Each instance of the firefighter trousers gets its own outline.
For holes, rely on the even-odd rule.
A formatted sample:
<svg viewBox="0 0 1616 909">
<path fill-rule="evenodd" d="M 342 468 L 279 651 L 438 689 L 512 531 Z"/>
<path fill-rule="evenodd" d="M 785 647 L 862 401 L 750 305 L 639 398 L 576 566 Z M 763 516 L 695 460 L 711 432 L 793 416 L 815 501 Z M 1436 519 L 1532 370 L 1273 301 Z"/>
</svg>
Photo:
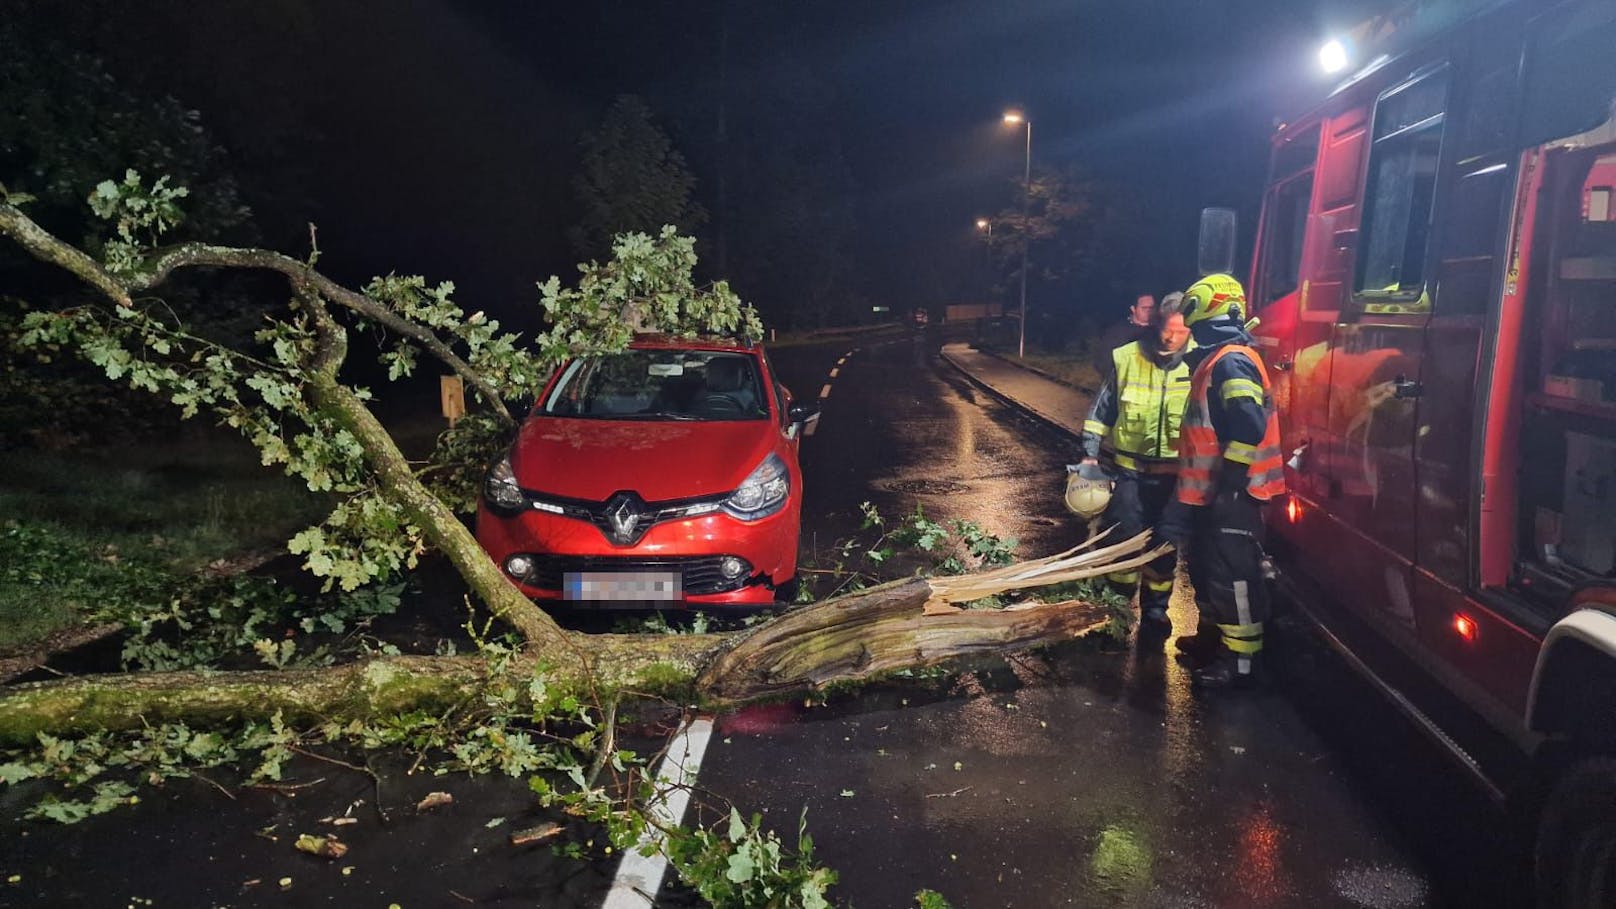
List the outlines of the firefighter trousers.
<svg viewBox="0 0 1616 909">
<path fill-rule="evenodd" d="M 1188 567 L 1203 625 L 1216 622 L 1225 657 L 1235 660 L 1238 672 L 1249 672 L 1254 659 L 1263 649 L 1263 630 L 1270 613 L 1269 595 L 1264 576 L 1262 504 L 1242 490 L 1219 492 L 1208 506 L 1195 509 L 1194 531 L 1189 546 Z"/>
<path fill-rule="evenodd" d="M 1143 474 L 1130 470 L 1120 470 L 1116 477 L 1111 499 L 1104 516 L 1104 524 L 1117 526 L 1110 540 L 1120 542 L 1158 525 L 1164 509 L 1175 493 L 1176 474 Z M 1118 593 L 1131 600 L 1136 591 L 1140 594 L 1141 616 L 1159 621 L 1166 619 L 1166 610 L 1171 598 L 1177 555 L 1169 552 L 1139 569 L 1110 573 L 1106 582 Z"/>
</svg>

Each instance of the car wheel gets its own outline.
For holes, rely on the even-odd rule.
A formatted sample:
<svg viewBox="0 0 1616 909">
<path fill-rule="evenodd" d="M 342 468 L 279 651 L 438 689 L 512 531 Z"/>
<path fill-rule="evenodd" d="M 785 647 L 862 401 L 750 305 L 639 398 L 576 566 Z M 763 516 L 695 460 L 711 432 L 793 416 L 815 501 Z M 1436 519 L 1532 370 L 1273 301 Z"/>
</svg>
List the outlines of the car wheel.
<svg viewBox="0 0 1616 909">
<path fill-rule="evenodd" d="M 1545 909 L 1592 909 L 1616 905 L 1616 759 L 1602 757 L 1585 760 L 1572 766 L 1559 780 L 1545 802 L 1540 819 L 1535 854 L 1538 903 Z"/>
</svg>

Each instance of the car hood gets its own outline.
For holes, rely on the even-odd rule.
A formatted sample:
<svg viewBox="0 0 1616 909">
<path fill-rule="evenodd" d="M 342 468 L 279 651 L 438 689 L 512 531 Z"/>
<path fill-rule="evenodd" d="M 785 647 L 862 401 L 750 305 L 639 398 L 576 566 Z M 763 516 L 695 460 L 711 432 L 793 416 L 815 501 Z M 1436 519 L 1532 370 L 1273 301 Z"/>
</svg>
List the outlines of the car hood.
<svg viewBox="0 0 1616 909">
<path fill-rule="evenodd" d="M 632 490 L 648 501 L 661 501 L 722 493 L 734 490 L 771 451 L 775 426 L 768 420 L 721 422 L 681 421 L 621 421 L 535 416 L 524 423 L 510 457 L 518 484 L 525 489 L 568 498 L 602 501 L 619 490 Z"/>
</svg>

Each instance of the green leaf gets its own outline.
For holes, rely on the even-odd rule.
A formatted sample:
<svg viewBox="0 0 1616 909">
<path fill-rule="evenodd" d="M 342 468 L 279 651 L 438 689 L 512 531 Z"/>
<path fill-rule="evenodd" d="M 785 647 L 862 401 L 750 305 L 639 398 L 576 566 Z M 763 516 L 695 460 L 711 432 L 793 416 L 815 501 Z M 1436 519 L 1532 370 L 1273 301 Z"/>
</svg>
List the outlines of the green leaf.
<svg viewBox="0 0 1616 909">
<path fill-rule="evenodd" d="M 39 775 L 32 766 L 19 763 L 0 764 L 0 783 L 15 784 L 33 778 Z"/>
<path fill-rule="evenodd" d="M 729 857 L 727 862 L 726 879 L 736 883 L 742 883 L 752 879 L 756 871 L 756 865 L 752 858 L 744 852 L 737 852 Z"/>
</svg>

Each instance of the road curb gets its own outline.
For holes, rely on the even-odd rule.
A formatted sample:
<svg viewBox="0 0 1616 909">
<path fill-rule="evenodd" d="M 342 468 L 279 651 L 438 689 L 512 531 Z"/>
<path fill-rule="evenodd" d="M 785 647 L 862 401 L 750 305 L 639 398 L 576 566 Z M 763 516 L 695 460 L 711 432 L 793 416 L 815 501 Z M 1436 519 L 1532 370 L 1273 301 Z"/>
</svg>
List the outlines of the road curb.
<svg viewBox="0 0 1616 909">
<path fill-rule="evenodd" d="M 938 352 L 939 357 L 958 372 L 971 383 L 1006 405 L 1030 417 L 1058 434 L 1075 442 L 1081 442 L 1081 433 L 1073 431 L 1052 417 L 1040 412 L 1029 405 L 996 388 L 970 371 L 940 348 Z"/>
</svg>

